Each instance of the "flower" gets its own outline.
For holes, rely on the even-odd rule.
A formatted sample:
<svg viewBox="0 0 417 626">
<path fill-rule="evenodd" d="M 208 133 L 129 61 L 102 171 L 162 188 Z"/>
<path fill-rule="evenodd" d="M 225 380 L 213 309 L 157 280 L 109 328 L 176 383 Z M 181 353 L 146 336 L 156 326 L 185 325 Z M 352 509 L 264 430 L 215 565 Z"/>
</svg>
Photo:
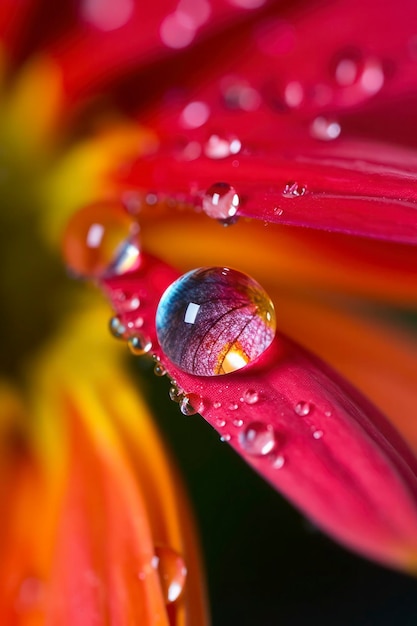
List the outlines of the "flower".
<svg viewBox="0 0 417 626">
<path fill-rule="evenodd" d="M 188 569 L 199 570 L 179 494 L 173 499 L 174 484 L 148 415 L 119 368 L 120 351 L 95 329 L 103 328 L 103 307 L 83 290 L 70 289 L 53 261 L 64 225 L 74 209 L 95 202 L 94 207 L 115 207 L 124 220 L 126 207 L 140 224 L 143 253 L 139 269 L 101 282 L 124 324 L 138 317 L 125 317 L 126 293 L 140 300 L 141 333 L 149 333 L 162 365 L 192 399 L 221 434 L 235 404 L 248 425 L 234 425 L 232 444 L 250 462 L 332 534 L 365 555 L 407 571 L 415 569 L 415 458 L 379 412 L 385 413 L 411 447 L 415 446 L 415 426 L 408 418 L 415 405 L 415 338 L 383 315 L 389 306 L 415 309 L 415 199 L 410 184 L 416 170 L 412 127 L 402 130 L 414 88 L 413 3 L 405 3 L 401 17 L 396 6 L 350 1 L 317 4 L 312 11 L 255 0 L 141 3 L 131 1 L 85 0 L 56 9 L 51 3 L 1 4 L 6 74 L 3 125 L 14 177 L 6 192 L 9 204 L 41 208 L 27 213 L 21 250 L 30 251 L 31 273 L 42 282 L 31 292 L 27 258 L 12 261 L 13 287 L 2 300 L 23 299 L 9 308 L 4 344 L 10 337 L 4 371 L 13 372 L 13 387 L 4 385 L 4 500 L 10 522 L 5 536 L 5 571 L 15 572 L 5 602 L 5 616 L 46 605 L 43 578 L 53 573 L 46 604 L 53 620 L 90 618 L 91 609 L 103 619 L 129 619 L 157 623 L 165 613 L 155 571 L 149 568 L 157 539 L 184 551 Z M 200 380 L 177 369 L 157 346 L 153 317 L 164 288 L 182 272 L 204 265 L 229 265 L 252 275 L 266 287 L 277 307 L 279 335 L 274 345 L 255 364 L 227 378 Z M 195 575 L 188 576 L 189 611 L 169 609 L 172 623 L 202 623 L 202 593 Z M 253 455 L 242 445 L 241 426 L 261 429 L 279 455 Z M 234 191 L 233 213 L 211 211 L 206 192 L 219 181 Z M 345 381 L 281 335 L 281 331 L 325 359 L 379 408 L 373 407 Z M 15 316 L 29 311 L 33 332 L 26 337 Z M 26 520 L 33 520 L 43 539 L 34 545 Z M 110 580 L 111 603 L 102 602 L 101 580 Z M 132 554 L 140 589 L 129 582 Z M 231 224 L 225 230 L 203 211 Z M 41 292 L 56 295 L 57 305 L 39 296 Z M 30 401 L 21 401 L 22 377 Z M 27 407 L 37 420 L 27 427 Z M 243 402 L 248 391 L 261 400 Z M 32 37 L 21 36 L 30 20 Z M 213 405 L 221 393 L 222 413 Z"/>
<path fill-rule="evenodd" d="M 181 4 L 176 13 L 163 18 L 153 53 L 162 57 L 167 49 L 185 49 L 174 60 L 161 58 L 144 75 L 155 100 L 139 109 L 141 122 L 154 130 L 156 144 L 117 174 L 117 192 L 142 225 L 144 249 L 185 270 L 200 265 L 235 266 L 261 277 L 282 308 L 283 289 L 300 295 L 298 315 L 305 315 L 303 341 L 341 370 L 382 409 L 413 446 L 413 435 L 395 394 L 376 388 L 374 380 L 380 376 L 392 386 L 392 369 L 372 360 L 372 372 L 354 372 L 363 357 L 360 352 L 351 368 L 323 335 L 309 325 L 305 288 L 314 308 L 319 289 L 327 299 L 366 294 L 410 305 L 415 293 L 408 277 L 415 272 L 416 223 L 413 192 L 408 189 L 414 154 L 396 133 L 396 119 L 390 124 L 388 141 L 376 116 L 391 98 L 405 97 L 412 89 L 410 56 L 404 54 L 403 41 L 412 36 L 401 20 L 390 43 L 380 37 L 384 24 L 395 23 L 396 7 L 389 7 L 381 16 L 375 3 L 370 2 L 364 26 L 361 8 L 340 2 L 336 14 L 334 7 L 317 8 L 313 18 L 304 13 L 283 17 L 274 2 L 247 16 L 239 2 L 239 25 L 226 31 L 216 23 L 217 12 L 210 17 L 211 35 L 196 37 L 196 47 L 192 46 L 199 25 Z M 335 537 L 371 557 L 394 566 L 414 570 L 416 545 L 415 490 L 415 458 L 378 411 L 333 373 L 281 335 L 255 366 L 223 380 L 195 378 L 196 371 L 182 372 L 157 344 L 154 352 L 168 372 L 204 416 L 241 455 Z M 156 340 L 153 316 L 165 288 L 178 275 L 162 263 L 145 257 L 138 270 L 103 282 L 124 328 L 139 318 L 142 330 L 129 342 L 138 342 L 140 352 L 146 352 Z M 166 33 L 183 12 L 195 26 L 192 38 L 174 42 Z M 306 69 L 304 53 L 321 32 L 325 33 L 323 49 Z M 268 438 L 266 453 L 248 450 L 247 439 Z M 138 297 L 141 289 L 145 300 L 138 310 L 126 312 L 125 299 Z M 243 401 L 245 389 L 254 390 L 264 401 L 247 407 Z M 415 403 L 414 374 L 405 383 L 405 396 Z M 208 50 L 219 50 L 228 60 L 214 65 Z M 335 39 L 327 32 L 333 19 L 343 24 Z M 290 315 L 285 329 L 297 340 L 294 317 Z M 396 285 L 387 285 L 380 266 L 387 269 Z M 231 226 L 223 233 L 207 216 Z M 404 345 L 399 361 L 403 370 L 409 350 Z M 363 325 L 355 332 L 367 342 L 368 330 Z M 160 75 L 170 75 L 171 64 L 177 74 L 164 83 Z M 377 14 L 382 26 L 369 33 Z M 232 412 L 239 407 L 239 420 L 236 424 Z M 330 335 L 334 322 L 323 329 Z M 379 132 L 378 144 L 370 135 Z M 312 231 L 294 230 L 295 225 Z M 299 414 L 309 419 L 295 421 Z"/>
</svg>

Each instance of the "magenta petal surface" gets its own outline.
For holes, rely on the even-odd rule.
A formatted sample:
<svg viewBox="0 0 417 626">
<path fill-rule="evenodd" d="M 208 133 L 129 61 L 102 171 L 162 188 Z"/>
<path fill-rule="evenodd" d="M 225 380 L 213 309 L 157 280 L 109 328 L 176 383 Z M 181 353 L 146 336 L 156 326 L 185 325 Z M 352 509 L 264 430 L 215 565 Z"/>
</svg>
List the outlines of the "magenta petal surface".
<svg viewBox="0 0 417 626">
<path fill-rule="evenodd" d="M 277 336 L 270 348 L 255 362 L 243 369 L 220 378 L 195 376 L 180 370 L 165 357 L 157 343 L 154 318 L 159 296 L 178 274 L 165 264 L 145 256 L 140 270 L 129 275 L 107 281 L 102 285 L 124 323 L 137 318 L 138 312 L 126 312 L 120 294 L 137 295 L 141 300 L 142 329 L 153 342 L 153 351 L 181 390 L 189 395 L 203 416 L 236 451 L 258 472 L 320 526 L 338 540 L 368 556 L 392 566 L 414 568 L 417 551 L 417 462 L 405 444 L 381 414 L 350 386 L 320 361 L 283 336 Z"/>
</svg>

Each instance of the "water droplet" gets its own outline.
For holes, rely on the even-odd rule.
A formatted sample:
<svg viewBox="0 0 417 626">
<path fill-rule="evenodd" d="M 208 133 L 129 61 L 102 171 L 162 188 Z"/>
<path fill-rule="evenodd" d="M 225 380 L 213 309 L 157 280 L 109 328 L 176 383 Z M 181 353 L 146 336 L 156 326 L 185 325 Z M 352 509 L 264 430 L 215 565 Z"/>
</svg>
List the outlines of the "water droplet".
<svg viewBox="0 0 417 626">
<path fill-rule="evenodd" d="M 191 393 L 189 394 L 185 394 L 180 401 L 180 409 L 183 414 L 188 416 L 193 415 L 197 413 L 201 413 L 204 407 L 203 406 L 202 398 L 196 394 Z"/>
<path fill-rule="evenodd" d="M 131 18 L 134 12 L 135 6 L 134 0 L 119 0 L 115 2 L 111 0 L 82 0 L 80 6 L 81 18 L 88 22 L 98 29 L 106 32 L 118 29 L 125 25 Z"/>
<path fill-rule="evenodd" d="M 159 377 L 161 377 L 165 376 L 166 372 L 166 370 L 161 363 L 157 362 L 154 367 L 154 374 Z"/>
<path fill-rule="evenodd" d="M 274 207 L 274 214 L 278 216 L 282 216 L 284 212 L 282 208 L 276 207 Z"/>
<path fill-rule="evenodd" d="M 334 77 L 338 85 L 344 87 L 349 86 L 354 84 L 359 74 L 359 59 L 352 56 L 343 56 L 337 59 L 334 70 Z"/>
<path fill-rule="evenodd" d="M 262 102 L 262 98 L 258 91 L 251 86 L 247 81 L 231 76 L 224 78 L 221 83 L 221 89 L 225 105 L 229 108 L 234 109 L 240 109 L 248 112 L 257 110 L 260 106 Z"/>
<path fill-rule="evenodd" d="M 219 409 L 222 405 L 223 404 L 219 401 L 215 401 L 213 402 L 213 406 L 215 409 Z"/>
<path fill-rule="evenodd" d="M 332 63 L 335 81 L 339 87 L 343 88 L 348 91 L 350 100 L 360 99 L 365 95 L 371 96 L 378 92 L 382 88 L 385 81 L 385 76 L 383 66 L 379 59 L 373 56 L 365 56 L 358 50 L 351 49 L 338 54 Z"/>
<path fill-rule="evenodd" d="M 182 557 L 178 552 L 167 546 L 155 546 L 155 555 L 152 560 L 152 565 L 158 572 L 165 603 L 170 604 L 178 600 L 184 588 L 187 574 L 187 569 L 184 561 Z"/>
<path fill-rule="evenodd" d="M 202 203 L 202 207 L 204 211 L 209 217 L 220 220 L 229 220 L 235 217 L 239 207 L 240 201 L 239 197 L 234 188 L 227 183 L 219 182 L 211 186 L 204 195 Z"/>
<path fill-rule="evenodd" d="M 204 146 L 204 152 L 206 156 L 212 159 L 222 159 L 239 153 L 241 149 L 241 143 L 239 139 L 235 138 L 225 138 L 215 134 L 212 134 Z"/>
<path fill-rule="evenodd" d="M 250 454 L 256 456 L 263 456 L 268 454 L 276 447 L 276 439 L 275 432 L 272 425 L 259 422 L 253 422 L 247 426 L 245 430 L 240 434 L 239 439 L 241 445 L 244 450 Z"/>
<path fill-rule="evenodd" d="M 285 186 L 283 192 L 283 196 L 292 198 L 299 197 L 305 195 L 307 190 L 306 186 L 294 181 L 289 181 Z"/>
<path fill-rule="evenodd" d="M 259 398 L 259 392 L 253 389 L 249 389 L 247 390 L 246 390 L 243 397 L 243 401 L 247 404 L 252 405 L 258 402 Z"/>
<path fill-rule="evenodd" d="M 233 425 L 238 428 L 242 427 L 244 423 L 242 419 L 234 419 L 233 421 Z"/>
<path fill-rule="evenodd" d="M 62 245 L 64 258 L 69 269 L 77 276 L 100 279 L 125 273 L 135 269 L 139 266 L 140 258 L 140 252 L 138 235 L 140 226 L 132 218 L 121 203 L 109 203 L 99 203 L 85 207 L 71 217 L 64 232 Z"/>
<path fill-rule="evenodd" d="M 126 336 L 126 327 L 122 322 L 118 316 L 114 316 L 110 319 L 109 324 L 109 328 L 111 333 L 115 338 L 120 339 L 124 339 Z"/>
<path fill-rule="evenodd" d="M 313 138 L 325 141 L 331 141 L 335 139 L 340 135 L 341 131 L 341 127 L 339 123 L 334 120 L 328 119 L 322 116 L 319 116 L 314 120 L 310 126 L 310 132 Z"/>
<path fill-rule="evenodd" d="M 173 402 L 179 403 L 183 398 L 184 396 L 184 392 L 175 385 L 172 385 L 170 388 L 168 393 L 170 398 Z"/>
<path fill-rule="evenodd" d="M 142 356 L 149 353 L 152 347 L 152 343 L 148 337 L 142 334 L 136 334 L 128 339 L 128 346 L 133 355 Z"/>
<path fill-rule="evenodd" d="M 127 325 L 128 330 L 129 328 L 130 334 L 135 334 L 133 333 L 143 327 L 144 321 L 144 319 L 140 316 L 139 316 L 134 319 L 129 321 Z"/>
<path fill-rule="evenodd" d="M 113 297 L 114 305 L 118 313 L 129 313 L 136 310 L 140 307 L 140 300 L 138 296 L 133 292 L 129 292 L 122 290 L 115 290 L 112 297 Z"/>
<path fill-rule="evenodd" d="M 193 128 L 197 128 L 205 124 L 208 119 L 210 114 L 210 110 L 207 104 L 203 102 L 199 101 L 195 101 L 188 104 L 183 110 L 180 117 L 180 123 L 182 127 L 189 129 Z"/>
<path fill-rule="evenodd" d="M 156 316 L 156 329 L 160 346 L 169 359 L 187 373 L 205 376 L 214 376 L 228 373 L 240 369 L 260 356 L 271 345 L 275 332 L 275 314 L 272 302 L 261 286 L 250 277 L 238 271 L 223 267 L 207 267 L 190 271 L 172 284 L 164 293 L 159 304 Z"/>
<path fill-rule="evenodd" d="M 326 417 L 331 417 L 332 413 L 329 409 L 328 411 L 325 411 L 324 414 Z"/>
<path fill-rule="evenodd" d="M 285 458 L 283 455 L 279 455 L 274 459 L 273 463 L 273 467 L 276 469 L 280 469 L 284 466 L 285 462 Z"/>
<path fill-rule="evenodd" d="M 194 22 L 183 12 L 177 9 L 176 11 L 166 16 L 162 22 L 159 31 L 160 37 L 163 43 L 168 47 L 174 49 L 181 49 L 187 47 L 194 39 L 196 32 L 196 28 Z"/>
<path fill-rule="evenodd" d="M 322 430 L 315 430 L 313 433 L 313 438 L 317 440 L 321 439 L 322 438 L 324 434 Z"/>
<path fill-rule="evenodd" d="M 250 10 L 258 8 L 264 5 L 266 1 L 267 0 L 229 0 L 230 4 L 231 4 L 240 8 Z"/>
<path fill-rule="evenodd" d="M 217 418 L 216 423 L 219 428 L 223 428 L 226 424 L 226 420 L 222 419 L 218 419 Z"/>
<path fill-rule="evenodd" d="M 233 402 L 229 404 L 228 407 L 229 410 L 234 411 L 238 410 L 239 406 L 238 403 L 234 402 Z"/>
<path fill-rule="evenodd" d="M 224 443 L 225 442 L 229 442 L 231 439 L 231 435 L 229 434 L 225 434 L 220 437 L 220 441 Z"/>
<path fill-rule="evenodd" d="M 296 404 L 296 405 L 294 409 L 295 413 L 300 416 L 307 416 L 310 412 L 312 408 L 312 406 L 309 402 L 301 401 Z"/>
<path fill-rule="evenodd" d="M 304 90 L 301 84 L 297 81 L 292 81 L 285 86 L 284 93 L 284 100 L 288 107 L 292 108 L 296 108 L 300 106 L 303 100 L 304 96 Z"/>
</svg>

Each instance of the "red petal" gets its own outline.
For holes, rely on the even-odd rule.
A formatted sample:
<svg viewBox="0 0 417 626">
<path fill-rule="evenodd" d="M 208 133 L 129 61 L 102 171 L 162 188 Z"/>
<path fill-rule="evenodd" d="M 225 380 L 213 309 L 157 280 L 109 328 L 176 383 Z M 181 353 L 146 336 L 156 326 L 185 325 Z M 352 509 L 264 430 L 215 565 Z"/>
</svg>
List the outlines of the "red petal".
<svg viewBox="0 0 417 626">
<path fill-rule="evenodd" d="M 405 444 L 375 407 L 321 362 L 283 336 L 278 336 L 271 347 L 252 365 L 225 377 L 198 377 L 185 374 L 168 361 L 156 343 L 154 316 L 158 300 L 163 290 L 176 276 L 168 266 L 147 257 L 138 273 L 107 281 L 104 286 L 116 309 L 121 292 L 135 293 L 144 299 L 140 312 L 144 320 L 143 328 L 156 346 L 154 351 L 180 388 L 202 398 L 204 418 L 225 437 L 245 460 L 327 531 L 342 542 L 373 558 L 397 567 L 410 567 L 417 549 L 417 462 Z M 243 433 L 252 425 L 267 429 L 275 441 L 275 448 L 268 454 L 254 454 L 245 443 Z M 256 391 L 259 399 L 253 403 L 244 401 L 247 390 Z M 126 323 L 138 314 L 120 314 Z"/>
</svg>

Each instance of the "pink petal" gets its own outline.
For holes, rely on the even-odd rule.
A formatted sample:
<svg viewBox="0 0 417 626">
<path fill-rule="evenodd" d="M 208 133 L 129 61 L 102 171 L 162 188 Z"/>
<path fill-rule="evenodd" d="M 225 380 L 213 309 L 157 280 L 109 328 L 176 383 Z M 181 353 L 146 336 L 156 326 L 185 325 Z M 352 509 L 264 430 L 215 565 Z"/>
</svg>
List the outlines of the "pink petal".
<svg viewBox="0 0 417 626">
<path fill-rule="evenodd" d="M 121 294 L 138 295 L 141 300 L 140 314 L 143 319 L 143 330 L 152 340 L 155 353 L 181 389 L 201 399 L 203 416 L 235 450 L 267 480 L 291 500 L 319 525 L 340 541 L 368 556 L 396 567 L 409 567 L 417 548 L 417 462 L 405 444 L 375 407 L 320 361 L 283 336 L 278 335 L 271 347 L 254 363 L 240 371 L 221 377 L 198 377 L 184 373 L 167 360 L 157 344 L 154 322 L 155 310 L 162 291 L 177 275 L 170 267 L 146 256 L 141 269 L 129 275 L 107 281 L 103 286 L 124 323 L 138 318 L 138 311 L 126 313 L 126 307 L 121 305 Z M 251 444 L 251 434 L 257 430 L 271 443 L 262 452 Z"/>
</svg>

